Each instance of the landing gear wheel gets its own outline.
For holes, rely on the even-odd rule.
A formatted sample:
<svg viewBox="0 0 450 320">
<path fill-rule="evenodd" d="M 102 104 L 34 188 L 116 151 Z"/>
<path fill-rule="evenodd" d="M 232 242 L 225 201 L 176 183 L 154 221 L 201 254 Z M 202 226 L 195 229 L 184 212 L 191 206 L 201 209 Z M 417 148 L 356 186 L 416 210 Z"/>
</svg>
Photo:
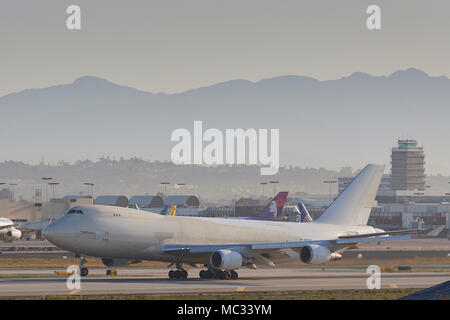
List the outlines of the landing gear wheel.
<svg viewBox="0 0 450 320">
<path fill-rule="evenodd" d="M 88 273 L 88 268 L 84 267 L 80 269 L 80 275 L 84 277 L 85 276 L 87 276 L 89 272 Z"/>
<path fill-rule="evenodd" d="M 80 276 L 84 277 L 88 275 L 88 268 L 84 267 L 84 263 L 85 265 L 87 262 L 87 261 L 84 257 L 80 257 L 80 265 L 79 263 Z"/>
<path fill-rule="evenodd" d="M 178 269 L 176 270 L 170 270 L 168 274 L 170 279 L 187 279 L 188 275 L 188 272 L 186 270 L 182 269 Z"/>
<path fill-rule="evenodd" d="M 202 279 L 206 279 L 207 277 L 207 271 L 203 270 L 202 269 L 199 273 L 199 277 Z"/>
<path fill-rule="evenodd" d="M 230 280 L 231 278 L 231 272 L 229 271 L 224 271 L 224 276 L 225 280 Z"/>
<path fill-rule="evenodd" d="M 215 278 L 215 276 L 211 270 L 206 270 L 205 273 L 205 278 L 207 279 L 211 279 Z"/>
<path fill-rule="evenodd" d="M 230 271 L 231 275 L 231 279 L 234 280 L 238 279 L 238 273 L 234 270 L 232 270 Z"/>
</svg>

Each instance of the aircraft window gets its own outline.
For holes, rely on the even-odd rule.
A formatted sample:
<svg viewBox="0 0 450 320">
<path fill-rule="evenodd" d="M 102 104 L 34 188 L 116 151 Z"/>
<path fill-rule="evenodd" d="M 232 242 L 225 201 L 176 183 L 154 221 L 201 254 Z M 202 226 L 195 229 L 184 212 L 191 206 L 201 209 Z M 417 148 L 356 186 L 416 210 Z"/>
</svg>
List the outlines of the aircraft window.
<svg viewBox="0 0 450 320">
<path fill-rule="evenodd" d="M 83 214 L 83 211 L 78 209 L 72 209 L 68 211 L 68 214 Z"/>
</svg>

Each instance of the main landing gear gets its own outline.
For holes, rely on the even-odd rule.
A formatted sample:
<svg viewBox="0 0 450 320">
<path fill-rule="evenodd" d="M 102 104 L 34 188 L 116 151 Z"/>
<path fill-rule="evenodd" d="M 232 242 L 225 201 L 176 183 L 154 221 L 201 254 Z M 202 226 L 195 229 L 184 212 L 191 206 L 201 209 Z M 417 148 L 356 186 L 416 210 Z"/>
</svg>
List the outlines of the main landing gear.
<svg viewBox="0 0 450 320">
<path fill-rule="evenodd" d="M 188 272 L 184 269 L 180 263 L 177 263 L 176 268 L 178 269 L 174 270 L 170 270 L 168 274 L 168 275 L 170 279 L 183 280 L 187 279 L 188 275 Z"/>
<path fill-rule="evenodd" d="M 230 280 L 234 280 L 238 279 L 238 273 L 234 270 L 224 270 L 224 271 L 211 268 L 206 269 L 208 270 L 202 270 L 198 273 L 201 279 L 211 279 Z M 188 278 L 188 272 L 182 267 L 182 263 L 176 263 L 176 270 L 170 270 L 168 274 L 169 278 L 175 280 L 184 280 Z"/>
<path fill-rule="evenodd" d="M 209 269 L 205 270 L 201 270 L 199 273 L 200 278 L 203 279 L 211 279 L 230 280 L 234 280 L 238 279 L 238 273 L 234 270 L 224 270 L 226 271 L 212 269 Z"/>
<path fill-rule="evenodd" d="M 84 257 L 80 257 L 80 266 L 79 264 L 80 271 L 80 275 L 83 277 L 87 276 L 89 272 L 87 267 L 84 267 L 84 265 L 87 261 Z"/>
</svg>

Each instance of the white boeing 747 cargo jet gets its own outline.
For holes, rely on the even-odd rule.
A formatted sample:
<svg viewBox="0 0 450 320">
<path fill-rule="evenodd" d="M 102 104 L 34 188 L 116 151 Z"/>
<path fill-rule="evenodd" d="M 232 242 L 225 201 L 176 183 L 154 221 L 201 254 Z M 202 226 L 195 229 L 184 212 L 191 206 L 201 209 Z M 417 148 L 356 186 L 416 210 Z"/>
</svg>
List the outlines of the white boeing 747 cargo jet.
<svg viewBox="0 0 450 320">
<path fill-rule="evenodd" d="M 109 206 L 79 206 L 71 209 L 44 229 L 43 234 L 50 242 L 59 247 L 75 253 L 81 257 L 80 267 L 82 276 L 89 274 L 87 268 L 83 267 L 85 256 L 101 257 L 106 266 L 124 266 L 139 260 L 163 261 L 176 264 L 177 269 L 169 272 L 169 278 L 187 279 L 187 271 L 182 267 L 183 263 L 191 265 L 204 265 L 207 269 L 199 271 L 202 278 L 236 279 L 238 275 L 236 270 L 243 267 L 255 268 L 263 264 L 274 267 L 276 263 L 297 260 L 311 264 L 323 264 L 340 258 L 345 250 L 361 242 L 412 238 L 406 231 L 387 232 L 367 225 L 368 220 L 385 166 L 367 165 L 317 220 L 306 223 L 210 218 L 161 215 L 139 210 Z"/>
</svg>

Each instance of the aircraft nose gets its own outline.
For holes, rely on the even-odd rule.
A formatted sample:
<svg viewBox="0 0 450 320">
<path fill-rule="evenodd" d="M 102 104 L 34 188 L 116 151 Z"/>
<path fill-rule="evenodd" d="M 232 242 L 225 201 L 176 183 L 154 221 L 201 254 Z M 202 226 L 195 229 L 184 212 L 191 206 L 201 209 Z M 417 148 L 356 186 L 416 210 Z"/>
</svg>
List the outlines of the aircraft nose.
<svg viewBox="0 0 450 320">
<path fill-rule="evenodd" d="M 51 223 L 45 227 L 42 232 L 42 234 L 48 241 L 53 242 L 55 233 L 55 224 L 53 223 Z"/>
<path fill-rule="evenodd" d="M 69 219 L 72 217 L 66 218 L 68 217 L 64 216 L 52 222 L 43 228 L 42 232 L 42 236 L 51 243 L 59 248 L 69 250 L 73 244 L 73 235 L 74 229 L 73 224 L 73 220 Z"/>
</svg>

